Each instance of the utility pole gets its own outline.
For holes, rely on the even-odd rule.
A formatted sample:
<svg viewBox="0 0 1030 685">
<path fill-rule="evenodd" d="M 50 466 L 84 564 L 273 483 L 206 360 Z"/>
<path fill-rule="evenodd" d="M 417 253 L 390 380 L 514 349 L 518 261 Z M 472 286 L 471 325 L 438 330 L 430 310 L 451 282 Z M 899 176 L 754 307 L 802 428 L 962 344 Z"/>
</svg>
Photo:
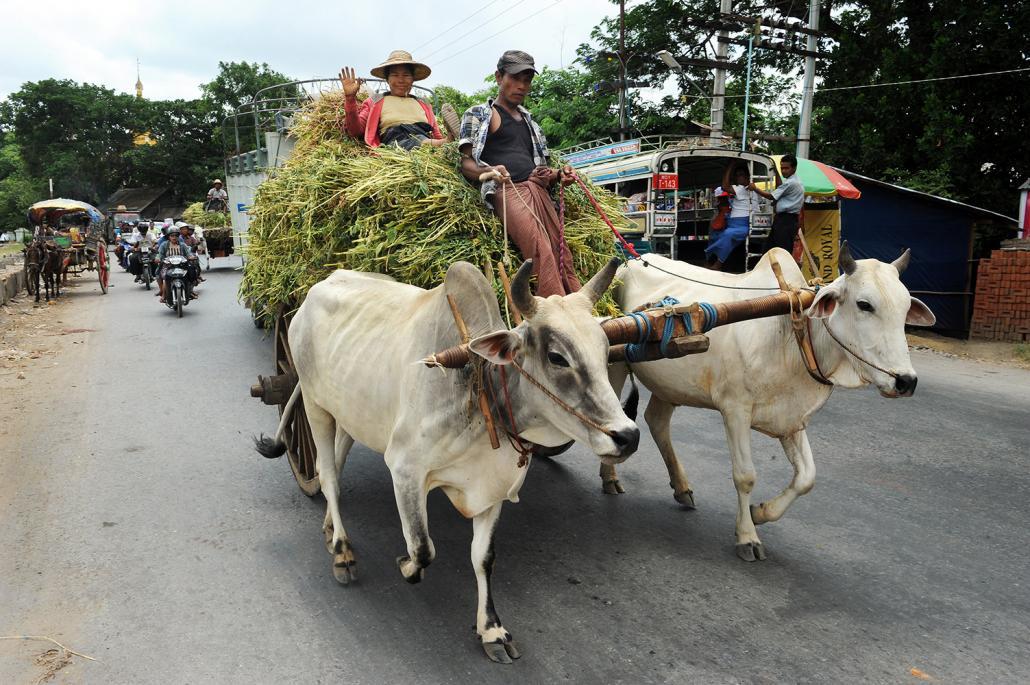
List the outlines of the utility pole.
<svg viewBox="0 0 1030 685">
<path fill-rule="evenodd" d="M 619 48 L 618 55 L 620 67 L 619 78 L 619 140 L 622 141 L 626 139 L 626 131 L 627 127 L 626 114 L 626 87 L 625 46 L 625 0 L 620 0 L 620 29 Z"/>
<path fill-rule="evenodd" d="M 814 55 L 817 49 L 817 36 L 813 33 L 808 33 L 806 48 L 808 52 L 805 62 L 804 84 L 796 153 L 799 158 L 809 158 L 810 150 L 811 120 L 812 116 L 816 59 Z M 818 31 L 820 7 L 818 0 L 810 0 L 810 7 L 808 28 L 813 31 Z"/>
<path fill-rule="evenodd" d="M 716 42 L 716 59 L 720 64 L 715 70 L 710 122 L 711 122 L 710 141 L 712 145 L 721 145 L 722 132 L 724 119 L 726 71 L 725 65 L 728 61 L 729 47 L 726 41 L 729 32 L 724 28 L 719 31 L 719 37 L 723 39 Z M 732 0 L 720 0 L 720 14 L 724 15 L 732 13 Z"/>
</svg>

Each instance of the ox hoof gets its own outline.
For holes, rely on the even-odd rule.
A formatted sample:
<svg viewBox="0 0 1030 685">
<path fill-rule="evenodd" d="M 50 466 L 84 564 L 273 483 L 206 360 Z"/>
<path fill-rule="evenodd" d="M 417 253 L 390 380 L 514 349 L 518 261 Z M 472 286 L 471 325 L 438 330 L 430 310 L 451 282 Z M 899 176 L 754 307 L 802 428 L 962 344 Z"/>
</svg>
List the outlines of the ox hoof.
<svg viewBox="0 0 1030 685">
<path fill-rule="evenodd" d="M 408 556 L 400 556 L 395 559 L 399 569 L 406 581 L 411 584 L 416 584 L 420 582 L 424 579 L 424 568 L 415 566 Z"/>
<path fill-rule="evenodd" d="M 335 579 L 341 584 L 346 585 L 356 580 L 356 568 L 355 570 L 356 559 L 352 549 L 347 540 L 342 539 L 336 542 L 335 549 L 329 549 L 333 556 L 333 574 Z"/>
<path fill-rule="evenodd" d="M 612 495 L 623 494 L 625 491 L 623 487 L 618 479 L 614 479 L 612 480 L 604 481 L 602 485 L 604 494 Z"/>
<path fill-rule="evenodd" d="M 482 644 L 484 651 L 490 660 L 496 663 L 511 664 L 514 659 L 518 659 L 521 655 L 513 642 L 510 641 L 505 643 L 498 642 L 486 643 Z"/>
<path fill-rule="evenodd" d="M 691 510 L 696 509 L 696 504 L 694 498 L 693 491 L 688 489 L 681 492 L 674 492 L 674 499 L 685 508 Z"/>
<path fill-rule="evenodd" d="M 343 585 L 347 585 L 357 580 L 354 559 L 347 554 L 335 555 L 333 563 L 333 574 L 336 581 Z"/>
<path fill-rule="evenodd" d="M 743 561 L 753 562 L 767 559 L 763 543 L 758 542 L 736 544 L 736 553 Z"/>
</svg>

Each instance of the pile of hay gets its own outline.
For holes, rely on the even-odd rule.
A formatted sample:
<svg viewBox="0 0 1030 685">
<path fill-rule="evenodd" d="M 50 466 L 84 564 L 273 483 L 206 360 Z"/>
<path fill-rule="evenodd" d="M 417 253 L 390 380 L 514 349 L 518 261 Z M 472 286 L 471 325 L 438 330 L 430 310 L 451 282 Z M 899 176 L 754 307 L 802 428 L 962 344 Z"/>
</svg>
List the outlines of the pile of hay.
<svg viewBox="0 0 1030 685">
<path fill-rule="evenodd" d="M 294 129 L 298 142 L 290 160 L 259 187 L 251 209 L 246 263 L 240 297 L 271 316 L 283 306 L 298 307 L 308 289 L 338 267 L 387 274 L 403 282 L 427 288 L 440 284 L 450 264 L 461 259 L 480 266 L 495 265 L 504 256 L 504 235 L 500 223 L 481 202 L 479 192 L 457 172 L 458 155 L 455 144 L 437 148 L 427 146 L 408 152 L 389 146 L 371 150 L 340 133 L 343 120 L 342 95 L 325 95 L 298 115 Z M 566 235 L 578 275 L 585 282 L 617 252 L 613 236 L 577 186 L 566 188 Z M 624 223 L 616 197 L 595 187 L 592 191 L 612 221 Z M 512 242 L 510 275 L 522 263 L 518 249 Z M 502 291 L 495 269 L 490 268 L 504 312 Z M 614 313 L 612 301 L 603 299 L 598 311 Z"/>
<path fill-rule="evenodd" d="M 184 211 L 182 215 L 182 220 L 192 225 L 200 226 L 206 229 L 231 227 L 231 215 L 227 212 L 212 212 L 204 211 L 204 202 L 197 202 L 188 206 Z"/>
</svg>

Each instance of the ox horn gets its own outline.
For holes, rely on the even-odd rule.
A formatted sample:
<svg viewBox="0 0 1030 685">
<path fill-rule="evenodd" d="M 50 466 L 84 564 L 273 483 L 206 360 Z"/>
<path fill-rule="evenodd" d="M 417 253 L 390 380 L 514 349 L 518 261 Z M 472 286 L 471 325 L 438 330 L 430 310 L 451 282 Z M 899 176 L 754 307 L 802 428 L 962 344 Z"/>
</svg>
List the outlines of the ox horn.
<svg viewBox="0 0 1030 685">
<path fill-rule="evenodd" d="M 608 289 L 622 260 L 618 257 L 614 257 L 585 284 L 579 292 L 588 298 L 592 306 L 598 302 Z"/>
<path fill-rule="evenodd" d="M 850 252 L 846 239 L 841 246 L 839 258 L 839 263 L 845 274 L 850 275 L 854 273 L 857 268 L 857 264 Z"/>
<path fill-rule="evenodd" d="M 891 263 L 897 270 L 900 276 L 905 270 L 908 267 L 911 255 L 911 249 L 906 248 L 902 255 Z"/>
<path fill-rule="evenodd" d="M 533 259 L 527 259 L 521 266 L 515 275 L 511 282 L 511 289 L 512 301 L 515 306 L 522 314 L 524 318 L 529 319 L 536 313 L 537 305 L 536 301 L 530 290 L 530 279 L 533 269 Z"/>
</svg>

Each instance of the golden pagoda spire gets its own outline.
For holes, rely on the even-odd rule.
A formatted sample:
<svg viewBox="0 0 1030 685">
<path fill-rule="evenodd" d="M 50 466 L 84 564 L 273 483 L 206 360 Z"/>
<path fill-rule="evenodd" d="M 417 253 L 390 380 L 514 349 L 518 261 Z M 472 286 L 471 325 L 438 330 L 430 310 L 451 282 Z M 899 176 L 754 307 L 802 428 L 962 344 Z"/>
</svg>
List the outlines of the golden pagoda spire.
<svg viewBox="0 0 1030 685">
<path fill-rule="evenodd" d="M 141 99 L 143 96 L 143 85 L 140 77 L 139 64 L 139 60 L 137 57 L 137 81 L 135 85 L 136 91 L 136 97 Z"/>
</svg>

